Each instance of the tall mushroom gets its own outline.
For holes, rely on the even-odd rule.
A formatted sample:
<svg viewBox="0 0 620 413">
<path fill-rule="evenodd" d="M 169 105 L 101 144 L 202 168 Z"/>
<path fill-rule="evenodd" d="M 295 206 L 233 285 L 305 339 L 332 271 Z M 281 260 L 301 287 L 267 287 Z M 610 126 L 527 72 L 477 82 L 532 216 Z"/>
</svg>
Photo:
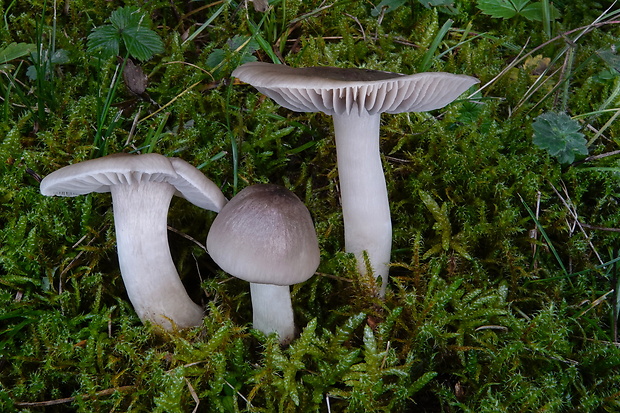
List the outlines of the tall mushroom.
<svg viewBox="0 0 620 413">
<path fill-rule="evenodd" d="M 180 196 L 200 207 L 217 212 L 228 202 L 218 187 L 193 166 L 178 158 L 170 158 L 157 154 L 130 155 L 126 154 L 116 154 L 64 167 L 46 176 L 40 184 L 41 194 L 48 196 L 74 196 L 97 192 L 111 192 L 119 263 L 122 276 L 130 301 L 142 321 L 149 321 L 168 330 L 198 325 L 202 322 L 203 310 L 190 299 L 179 277 L 170 253 L 167 234 L 167 214 L 173 194 Z"/>
<path fill-rule="evenodd" d="M 224 206 L 212 224 L 207 239 L 207 250 L 214 261 L 225 271 L 232 275 L 249 282 L 251 295 L 253 314 L 253 327 L 267 334 L 278 332 L 280 343 L 285 344 L 294 338 L 295 328 L 289 285 L 300 283 L 310 278 L 316 270 L 320 260 L 318 242 L 309 211 L 294 193 L 281 186 L 268 184 L 259 184 L 244 188 Z"/>
<path fill-rule="evenodd" d="M 325 67 L 292 68 L 287 66 L 260 62 L 251 62 L 238 67 L 232 75 L 251 85 L 284 107 L 299 112 L 313 112 L 320 111 L 333 117 L 345 234 L 345 249 L 356 256 L 360 273 L 366 273 L 366 266 L 363 258 L 366 251 L 374 275 L 383 277 L 379 296 L 385 296 L 391 251 L 392 231 L 387 189 L 381 161 L 379 143 L 380 116 L 382 112 L 392 113 L 429 111 L 446 106 L 479 80 L 472 77 L 439 72 L 406 75 L 379 71 Z"/>
</svg>

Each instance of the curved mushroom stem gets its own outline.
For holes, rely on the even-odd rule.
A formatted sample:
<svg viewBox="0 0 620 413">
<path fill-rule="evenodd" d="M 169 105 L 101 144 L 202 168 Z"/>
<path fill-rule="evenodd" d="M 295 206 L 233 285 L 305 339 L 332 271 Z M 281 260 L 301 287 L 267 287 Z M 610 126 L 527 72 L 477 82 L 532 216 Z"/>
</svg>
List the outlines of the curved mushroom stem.
<svg viewBox="0 0 620 413">
<path fill-rule="evenodd" d="M 368 259 L 375 277 L 381 276 L 382 282 L 379 296 L 384 297 L 387 283 L 391 250 L 392 230 L 387 190 L 380 154 L 379 140 L 380 114 L 372 115 L 355 113 L 350 115 L 333 115 L 341 196 L 345 233 L 345 250 L 356 255 L 359 271 L 363 274 L 367 273 L 364 251 L 368 253 Z"/>
<path fill-rule="evenodd" d="M 130 300 L 141 321 L 147 320 L 168 330 L 199 325 L 202 321 L 203 309 L 190 299 L 179 277 L 170 253 L 167 232 L 167 218 L 170 201 L 176 190 L 171 184 L 160 182 L 134 182 L 129 184 L 113 185 L 111 188 L 119 263 L 122 277 Z"/>
<path fill-rule="evenodd" d="M 278 333 L 279 339 L 281 344 L 287 344 L 294 338 L 295 332 L 294 317 L 293 313 L 289 286 L 283 286 L 267 284 L 250 283 L 250 287 L 253 315 L 253 327 L 268 335 L 274 332 Z"/>
</svg>

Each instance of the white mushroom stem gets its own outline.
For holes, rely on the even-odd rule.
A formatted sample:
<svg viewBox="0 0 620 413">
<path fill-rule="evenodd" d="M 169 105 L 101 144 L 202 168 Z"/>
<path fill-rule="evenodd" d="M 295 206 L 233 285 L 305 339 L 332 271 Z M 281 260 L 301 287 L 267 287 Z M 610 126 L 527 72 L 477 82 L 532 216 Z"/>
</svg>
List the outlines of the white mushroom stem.
<svg viewBox="0 0 620 413">
<path fill-rule="evenodd" d="M 277 333 L 281 344 L 287 344 L 294 338 L 295 332 L 295 326 L 289 286 L 283 286 L 267 284 L 250 283 L 250 287 L 253 315 L 253 327 L 258 330 L 266 334 Z"/>
<path fill-rule="evenodd" d="M 119 263 L 122 276 L 129 298 L 135 310 L 142 321 L 147 320 L 168 330 L 193 326 L 201 324 L 204 311 L 190 299 L 179 277 L 170 253 L 167 232 L 167 218 L 170 201 L 175 192 L 175 187 L 165 182 L 135 182 L 128 184 L 119 184 L 111 186 Z"/>
<path fill-rule="evenodd" d="M 360 115 L 355 113 L 348 115 L 333 115 L 337 155 L 337 160 L 345 233 L 345 250 L 356 255 L 359 271 L 363 274 L 367 274 L 366 262 L 364 258 L 364 251 L 366 251 L 374 276 L 383 278 L 379 295 L 383 298 L 386 289 L 391 251 L 392 229 L 386 183 L 382 166 L 379 143 L 380 114 L 371 115 L 364 113 Z"/>
</svg>

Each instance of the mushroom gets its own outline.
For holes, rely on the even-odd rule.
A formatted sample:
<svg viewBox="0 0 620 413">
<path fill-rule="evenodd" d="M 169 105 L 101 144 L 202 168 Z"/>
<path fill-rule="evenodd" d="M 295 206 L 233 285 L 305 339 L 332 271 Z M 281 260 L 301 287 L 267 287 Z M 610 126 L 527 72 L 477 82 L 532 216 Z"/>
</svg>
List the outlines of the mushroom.
<svg viewBox="0 0 620 413">
<path fill-rule="evenodd" d="M 387 191 L 381 160 L 379 144 L 380 114 L 384 112 L 392 113 L 429 111 L 446 106 L 479 80 L 472 77 L 439 72 L 408 75 L 371 70 L 322 67 L 294 68 L 262 62 L 250 62 L 238 67 L 232 74 L 242 81 L 250 84 L 282 106 L 297 112 L 322 112 L 333 117 L 345 236 L 345 250 L 356 256 L 360 273 L 367 274 L 364 256 L 366 251 L 373 275 L 382 278 L 380 297 L 385 296 L 391 251 L 392 229 Z"/>
<path fill-rule="evenodd" d="M 200 325 L 204 310 L 190 299 L 179 277 L 171 257 L 167 235 L 167 214 L 173 195 L 181 196 L 199 207 L 217 212 L 228 202 L 218 187 L 193 166 L 179 158 L 168 158 L 158 154 L 152 153 L 140 155 L 116 154 L 64 167 L 46 176 L 40 184 L 41 194 L 48 196 L 74 196 L 87 194 L 91 192 L 111 192 L 112 198 L 119 265 L 128 296 L 142 322 L 149 321 L 167 330 Z"/>
<path fill-rule="evenodd" d="M 213 222 L 208 234 L 206 245 L 211 258 L 227 273 L 249 282 L 253 314 L 253 327 L 267 334 L 276 332 L 282 345 L 290 342 L 296 334 L 289 285 L 300 283 L 310 278 L 319 266 L 320 254 L 316 234 L 309 211 L 294 193 L 281 186 L 269 184 L 257 184 L 243 189 L 224 206 Z"/>
</svg>

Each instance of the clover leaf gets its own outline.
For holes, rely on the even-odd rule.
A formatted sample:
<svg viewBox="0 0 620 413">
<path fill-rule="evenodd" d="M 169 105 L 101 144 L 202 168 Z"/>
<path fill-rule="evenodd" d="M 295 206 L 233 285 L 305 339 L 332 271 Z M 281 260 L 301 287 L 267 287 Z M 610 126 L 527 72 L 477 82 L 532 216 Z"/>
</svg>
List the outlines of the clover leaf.
<svg viewBox="0 0 620 413">
<path fill-rule="evenodd" d="M 532 125 L 534 130 L 533 143 L 542 149 L 545 149 L 551 155 L 557 158 L 560 163 L 565 164 L 570 164 L 574 162 L 576 155 L 588 155 L 587 142 L 580 130 L 581 128 L 578 122 L 564 113 L 548 112 L 538 116 Z"/>
</svg>

